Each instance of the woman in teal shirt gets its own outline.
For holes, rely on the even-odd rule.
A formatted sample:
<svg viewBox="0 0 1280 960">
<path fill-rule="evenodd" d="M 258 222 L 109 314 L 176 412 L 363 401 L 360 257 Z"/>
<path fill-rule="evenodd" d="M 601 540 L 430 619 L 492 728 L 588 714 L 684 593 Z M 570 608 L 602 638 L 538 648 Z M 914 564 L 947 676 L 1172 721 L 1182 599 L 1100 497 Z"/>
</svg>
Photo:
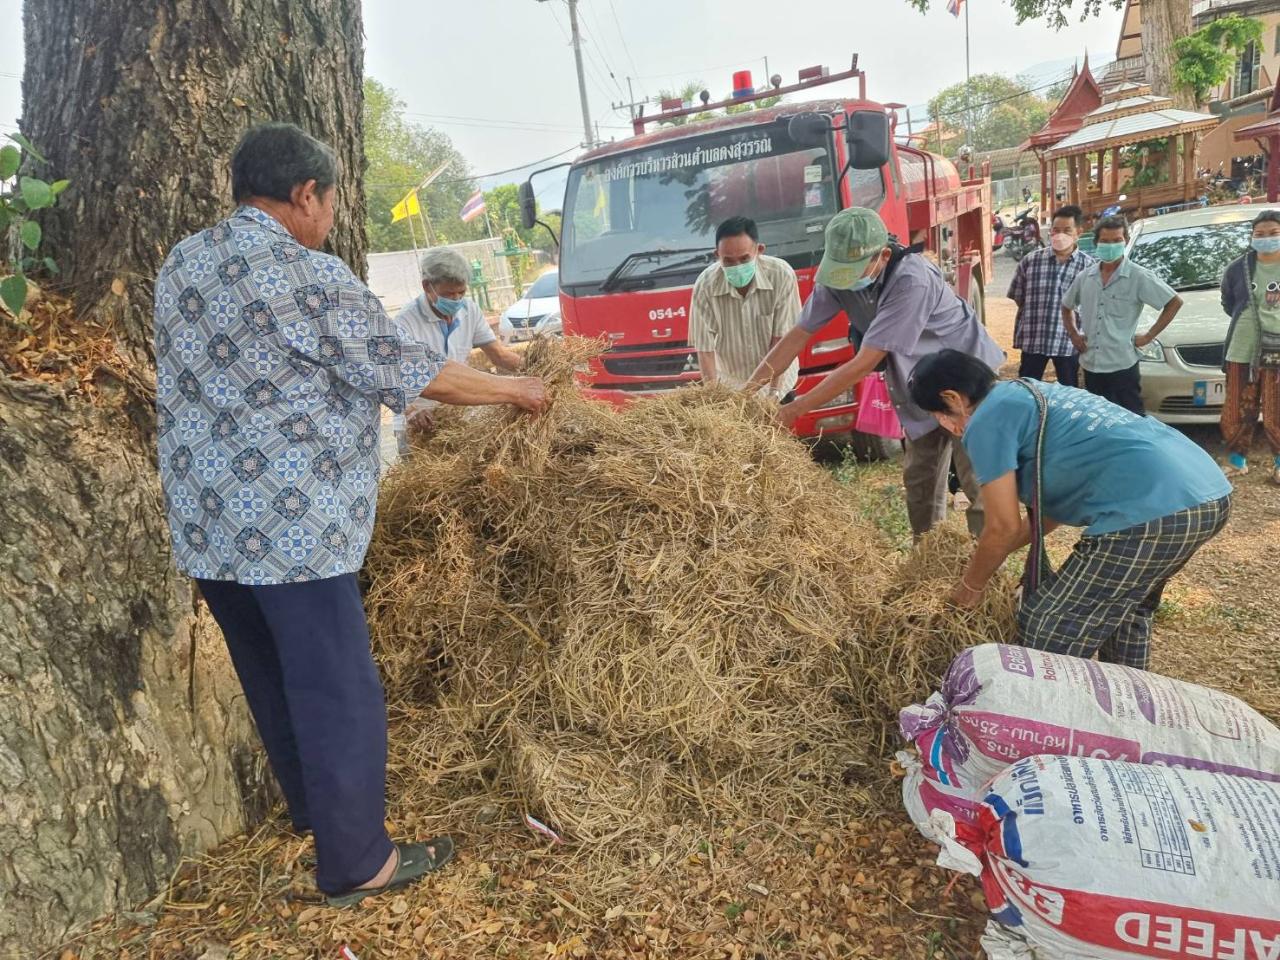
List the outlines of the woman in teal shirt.
<svg viewBox="0 0 1280 960">
<path fill-rule="evenodd" d="M 1219 422 L 1229 457 L 1227 477 L 1244 476 L 1249 472 L 1247 459 L 1260 415 L 1273 458 L 1270 480 L 1280 485 L 1280 211 L 1266 209 L 1255 218 L 1252 229 L 1251 249 L 1226 269 L 1221 286 L 1223 308 L 1232 320 L 1226 342 L 1224 369 L 1226 376 L 1225 399 Z"/>
<path fill-rule="evenodd" d="M 986 507 L 986 523 L 973 556 L 950 599 L 961 607 L 977 605 L 994 571 L 1019 547 L 1032 544 L 1018 617 L 1019 638 L 1026 646 L 1087 658 L 1097 653 L 1102 660 L 1146 669 L 1152 619 L 1166 584 L 1227 523 L 1232 488 L 1212 458 L 1185 436 L 1151 418 L 1141 417 L 1084 390 L 1027 380 L 997 383 L 993 370 L 969 355 L 949 350 L 928 356 L 916 367 L 911 384 L 912 399 L 961 440 L 972 461 Z M 1043 554 L 1043 533 L 1062 524 L 1085 529 L 1062 569 L 1052 572 Z M 1019 503 L 1029 506 L 1024 519 Z"/>
</svg>

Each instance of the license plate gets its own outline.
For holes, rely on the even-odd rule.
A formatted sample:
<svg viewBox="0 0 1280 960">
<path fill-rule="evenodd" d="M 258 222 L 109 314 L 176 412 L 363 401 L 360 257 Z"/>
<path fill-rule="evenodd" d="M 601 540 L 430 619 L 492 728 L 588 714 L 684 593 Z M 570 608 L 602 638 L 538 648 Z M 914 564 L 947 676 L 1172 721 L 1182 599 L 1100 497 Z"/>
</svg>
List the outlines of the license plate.
<svg viewBox="0 0 1280 960">
<path fill-rule="evenodd" d="M 1193 402 L 1195 406 L 1223 406 L 1225 399 L 1225 380 L 1207 380 L 1195 381 L 1193 389 Z"/>
</svg>

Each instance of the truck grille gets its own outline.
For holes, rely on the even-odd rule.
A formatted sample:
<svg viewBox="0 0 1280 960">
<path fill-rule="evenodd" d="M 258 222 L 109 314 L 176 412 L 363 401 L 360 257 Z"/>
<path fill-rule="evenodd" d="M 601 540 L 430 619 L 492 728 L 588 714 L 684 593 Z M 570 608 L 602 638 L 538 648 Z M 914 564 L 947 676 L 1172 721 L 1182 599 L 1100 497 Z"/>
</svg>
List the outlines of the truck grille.
<svg viewBox="0 0 1280 960">
<path fill-rule="evenodd" d="M 1180 359 L 1187 365 L 1220 368 L 1224 359 L 1225 343 L 1207 343 L 1205 344 L 1188 344 L 1180 345 L 1175 348 Z"/>
<path fill-rule="evenodd" d="M 698 363 L 696 353 L 638 357 L 613 357 L 606 355 L 602 362 L 606 372 L 616 376 L 643 377 L 675 377 L 688 373 L 698 372 Z"/>
</svg>

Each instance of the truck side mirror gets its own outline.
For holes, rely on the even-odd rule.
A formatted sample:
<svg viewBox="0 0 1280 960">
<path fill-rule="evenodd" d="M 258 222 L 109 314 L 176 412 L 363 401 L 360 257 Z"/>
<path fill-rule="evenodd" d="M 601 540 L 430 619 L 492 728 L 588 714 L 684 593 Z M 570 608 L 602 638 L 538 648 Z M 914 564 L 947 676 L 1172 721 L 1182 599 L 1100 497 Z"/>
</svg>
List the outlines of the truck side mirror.
<svg viewBox="0 0 1280 960">
<path fill-rule="evenodd" d="M 864 110 L 851 114 L 846 125 L 846 138 L 850 154 L 850 166 L 855 169 L 865 170 L 880 169 L 890 160 L 890 117 L 882 111 Z"/>
<path fill-rule="evenodd" d="M 816 147 L 828 145 L 831 128 L 831 124 L 829 118 L 821 114 L 813 113 L 803 113 L 789 118 L 787 130 L 789 138 L 799 147 Z"/>
<path fill-rule="evenodd" d="M 522 225 L 526 230 L 531 229 L 537 224 L 537 208 L 535 195 L 530 181 L 526 181 L 519 186 L 518 195 Z"/>
</svg>

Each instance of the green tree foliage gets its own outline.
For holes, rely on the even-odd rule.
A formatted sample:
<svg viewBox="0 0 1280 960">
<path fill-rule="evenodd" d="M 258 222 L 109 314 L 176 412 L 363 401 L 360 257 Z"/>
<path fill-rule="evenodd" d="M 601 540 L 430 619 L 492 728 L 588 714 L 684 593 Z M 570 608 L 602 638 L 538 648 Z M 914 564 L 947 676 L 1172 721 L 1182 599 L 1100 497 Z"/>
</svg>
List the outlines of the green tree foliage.
<svg viewBox="0 0 1280 960">
<path fill-rule="evenodd" d="M 57 263 L 51 258 L 38 256 L 43 234 L 40 223 L 32 217 L 40 211 L 55 205 L 58 197 L 69 184 L 67 180 L 48 181 L 19 172 L 25 168 L 45 165 L 46 161 L 30 142 L 20 134 L 9 134 L 12 143 L 0 147 L 0 301 L 17 319 L 25 305 L 29 291 L 27 275 L 34 272 L 58 273 Z"/>
<path fill-rule="evenodd" d="M 1147 77 L 1158 93 L 1172 96 L 1179 91 L 1171 89 L 1176 82 L 1174 75 L 1174 43 L 1191 32 L 1190 0 L 1147 0 L 1143 4 L 1143 52 L 1146 59 Z M 1018 25 L 1035 20 L 1042 20 L 1055 30 L 1065 28 L 1076 13 L 1081 21 L 1100 14 L 1105 9 L 1122 10 L 1126 0 L 1007 0 Z M 905 0 L 908 4 L 922 13 L 928 11 L 933 4 L 932 0 Z"/>
<path fill-rule="evenodd" d="M 505 184 L 497 187 L 485 193 L 486 211 L 495 236 L 503 235 L 508 229 L 513 231 L 520 245 L 546 251 L 551 251 L 555 245 L 545 229 L 539 226 L 527 231 L 522 227 L 517 184 Z M 540 219 L 549 225 L 558 238 L 561 228 L 561 217 L 559 212 L 550 212 L 539 210 Z M 477 220 L 474 224 L 483 235 L 486 227 Z"/>
<path fill-rule="evenodd" d="M 1262 38 L 1263 22 L 1252 17 L 1229 16 L 1212 22 L 1189 36 L 1174 41 L 1174 75 L 1179 85 L 1190 91 L 1197 104 L 1204 104 L 1215 89 L 1226 81 L 1239 57 L 1251 43 L 1256 43 Z"/>
<path fill-rule="evenodd" d="M 1045 124 L 1052 107 L 1049 101 L 1029 91 L 1029 84 L 1024 81 L 997 74 L 979 74 L 972 77 L 969 88 L 963 82 L 946 88 L 929 101 L 929 117 L 951 129 L 964 131 L 968 119 L 972 121 L 972 146 L 979 151 L 1014 147 Z"/>
<path fill-rule="evenodd" d="M 1068 25 L 1070 14 L 1079 9 L 1081 20 L 1098 15 L 1104 8 L 1121 9 L 1125 0 L 1076 0 L 1011 0 L 1010 5 L 1014 11 L 1016 22 L 1020 25 L 1030 20 L 1043 18 L 1055 29 L 1060 29 Z M 931 0 L 906 0 L 909 4 L 924 14 L 930 7 Z"/>
<path fill-rule="evenodd" d="M 466 162 L 445 133 L 413 122 L 406 114 L 406 107 L 393 90 L 368 77 L 364 80 L 365 119 L 366 184 L 370 253 L 412 248 L 409 221 L 391 222 L 391 209 L 415 186 L 445 161 L 450 166 L 437 182 L 419 193 L 419 201 L 438 242 L 458 242 L 484 235 L 483 223 L 463 224 L 458 213 L 476 188 Z M 418 232 L 418 244 L 423 242 L 421 226 L 415 218 L 413 229 Z"/>
</svg>

